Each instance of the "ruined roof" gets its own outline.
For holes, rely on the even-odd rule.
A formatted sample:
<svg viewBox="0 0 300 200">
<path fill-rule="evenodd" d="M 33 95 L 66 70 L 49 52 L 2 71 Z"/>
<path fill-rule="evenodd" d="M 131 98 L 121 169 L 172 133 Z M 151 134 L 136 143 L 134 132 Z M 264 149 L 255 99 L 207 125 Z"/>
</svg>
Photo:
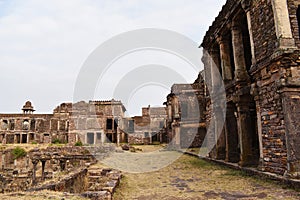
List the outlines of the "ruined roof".
<svg viewBox="0 0 300 200">
<path fill-rule="evenodd" d="M 216 38 L 217 35 L 219 30 L 226 24 L 226 22 L 235 9 L 239 4 L 242 0 L 227 0 L 225 4 L 222 8 L 218 15 L 215 19 L 211 26 L 209 28 L 204 37 L 201 45 L 199 46 L 205 48 L 206 48 L 214 38 Z"/>
</svg>

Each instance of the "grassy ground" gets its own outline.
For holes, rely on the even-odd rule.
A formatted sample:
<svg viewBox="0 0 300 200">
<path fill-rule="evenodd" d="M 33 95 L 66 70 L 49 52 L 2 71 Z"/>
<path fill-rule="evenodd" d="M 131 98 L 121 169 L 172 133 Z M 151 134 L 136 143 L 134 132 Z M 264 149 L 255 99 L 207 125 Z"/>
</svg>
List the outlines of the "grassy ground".
<svg viewBox="0 0 300 200">
<path fill-rule="evenodd" d="M 300 194 L 294 190 L 284 189 L 272 182 L 262 180 L 247 176 L 242 172 L 211 164 L 193 157 L 186 155 L 182 155 L 181 157 L 167 167 L 152 172 L 144 173 L 124 173 L 124 177 L 121 182 L 120 186 L 117 190 L 114 196 L 114 200 L 132 200 L 134 199 L 139 200 L 158 199 L 162 200 L 201 199 L 285 199 L 300 199 Z M 180 154 L 176 152 L 172 152 L 172 154 Z"/>
</svg>

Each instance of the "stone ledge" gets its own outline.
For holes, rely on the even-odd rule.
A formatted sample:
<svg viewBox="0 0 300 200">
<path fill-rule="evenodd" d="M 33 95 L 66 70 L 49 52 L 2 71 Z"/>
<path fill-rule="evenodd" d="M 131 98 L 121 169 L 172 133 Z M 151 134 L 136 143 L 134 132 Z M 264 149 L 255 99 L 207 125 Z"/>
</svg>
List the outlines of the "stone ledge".
<svg viewBox="0 0 300 200">
<path fill-rule="evenodd" d="M 179 152 L 196 157 L 203 160 L 220 165 L 228 167 L 232 169 L 239 170 L 244 172 L 248 175 L 254 175 L 261 179 L 265 178 L 276 182 L 284 186 L 287 186 L 294 189 L 300 189 L 300 180 L 296 179 L 290 179 L 273 173 L 260 171 L 254 168 L 244 167 L 240 167 L 238 164 L 234 163 L 229 163 L 222 160 L 216 160 L 211 158 L 205 157 L 200 156 L 194 153 L 181 151 L 179 149 Z"/>
</svg>

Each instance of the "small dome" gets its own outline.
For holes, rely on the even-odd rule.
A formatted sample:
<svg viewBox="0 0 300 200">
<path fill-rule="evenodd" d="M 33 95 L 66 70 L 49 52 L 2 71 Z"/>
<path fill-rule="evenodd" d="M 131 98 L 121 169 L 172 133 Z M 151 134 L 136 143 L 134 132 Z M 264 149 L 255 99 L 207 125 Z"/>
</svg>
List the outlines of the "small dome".
<svg viewBox="0 0 300 200">
<path fill-rule="evenodd" d="M 27 101 L 23 107 L 22 109 L 24 113 L 28 113 L 27 112 L 31 113 L 35 111 L 33 107 L 31 102 L 29 101 Z"/>
</svg>

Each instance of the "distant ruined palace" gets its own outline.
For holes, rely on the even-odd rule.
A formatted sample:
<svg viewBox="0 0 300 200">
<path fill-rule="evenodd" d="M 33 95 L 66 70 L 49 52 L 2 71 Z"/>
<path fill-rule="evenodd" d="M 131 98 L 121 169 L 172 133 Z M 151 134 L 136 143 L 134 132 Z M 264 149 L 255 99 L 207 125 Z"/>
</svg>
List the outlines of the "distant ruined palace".
<svg viewBox="0 0 300 200">
<path fill-rule="evenodd" d="M 154 108 L 146 107 L 142 109 L 142 116 L 124 117 L 125 108 L 121 102 L 116 100 L 69 103 L 64 103 L 54 109 L 53 114 L 34 114 L 34 109 L 30 102 L 26 102 L 23 108 L 23 114 L 0 114 L 0 142 L 4 144 L 21 143 L 48 143 L 58 140 L 72 144 L 80 140 L 83 144 L 99 144 L 104 142 L 139 144 L 150 144 L 156 142 L 164 142 L 175 148 L 200 147 L 202 145 L 208 147 L 212 145 L 212 149 L 206 156 L 216 160 L 222 160 L 229 163 L 236 163 L 242 167 L 253 167 L 259 170 L 294 178 L 300 178 L 300 27 L 300 0 L 228 0 L 207 31 L 201 44 L 204 50 L 203 56 L 204 70 L 200 72 L 197 79 L 192 84 L 173 84 L 170 93 L 166 98 L 165 107 Z M 220 130 L 216 128 L 208 128 L 213 124 L 217 124 L 221 121 L 225 121 Z M 227 109 L 224 116 L 220 115 L 218 110 Z M 222 84 L 224 85 L 225 95 L 221 94 Z M 226 103 L 215 104 L 222 100 Z M 217 77 L 220 73 L 221 80 Z"/>
<path fill-rule="evenodd" d="M 89 101 L 88 103 L 83 101 L 75 103 L 62 103 L 54 109 L 53 114 L 34 114 L 34 108 L 30 101 L 26 102 L 22 109 L 23 113 L 19 114 L 0 114 L 0 120 L 1 124 L 0 131 L 0 143 L 5 144 L 38 143 L 49 143 L 54 142 L 74 144 L 79 141 L 85 144 L 121 143 L 150 144 L 153 142 L 163 142 L 161 131 L 164 127 L 166 113 L 164 107 L 150 107 L 142 108 L 143 115 L 130 118 L 124 116 L 125 108 L 121 101 L 112 100 L 108 101 Z M 166 143 L 166 138 L 163 139 Z"/>
</svg>

